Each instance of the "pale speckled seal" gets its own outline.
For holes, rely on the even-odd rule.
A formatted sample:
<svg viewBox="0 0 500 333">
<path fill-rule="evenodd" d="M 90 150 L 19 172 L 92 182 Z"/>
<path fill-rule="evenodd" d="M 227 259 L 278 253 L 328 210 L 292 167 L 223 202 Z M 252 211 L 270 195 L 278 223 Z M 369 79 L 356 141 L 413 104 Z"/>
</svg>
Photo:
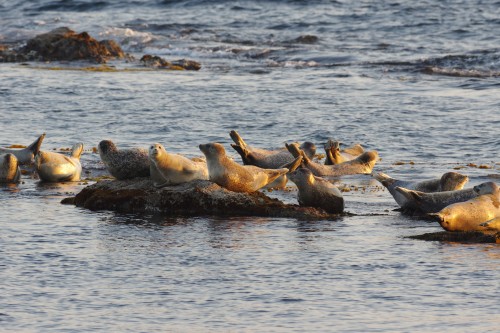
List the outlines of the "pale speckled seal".
<svg viewBox="0 0 500 333">
<path fill-rule="evenodd" d="M 81 176 L 82 168 L 80 161 L 80 157 L 83 151 L 83 143 L 77 143 L 72 148 L 71 156 L 64 155 L 59 153 L 43 151 L 39 151 L 35 158 L 35 168 L 41 180 L 47 182 L 79 181 Z"/>
<path fill-rule="evenodd" d="M 286 144 L 286 147 L 294 157 L 302 155 L 303 159 L 303 167 L 304 167 L 312 171 L 315 176 L 329 176 L 334 177 L 358 174 L 370 174 L 372 171 L 374 166 L 378 159 L 378 153 L 374 151 L 365 152 L 354 159 L 349 161 L 334 165 L 323 165 L 315 162 L 305 155 L 303 151 L 295 144 Z"/>
<path fill-rule="evenodd" d="M 118 149 L 112 141 L 108 140 L 104 140 L 99 143 L 98 148 L 99 154 L 102 161 L 111 175 L 120 180 L 141 177 L 150 177 L 150 163 L 148 154 L 148 150 L 142 148 Z"/>
<path fill-rule="evenodd" d="M 408 198 L 396 190 L 396 187 L 401 187 L 410 190 L 414 190 L 428 193 L 432 192 L 453 191 L 462 189 L 468 180 L 468 177 L 459 173 L 453 172 L 448 172 L 444 174 L 439 178 L 420 181 L 413 181 L 399 180 L 391 177 L 381 172 L 377 173 L 372 176 L 381 183 L 385 187 L 386 187 L 399 206 L 404 209 L 415 209 L 411 205 L 412 203 Z"/>
<path fill-rule="evenodd" d="M 492 182 L 487 182 L 474 187 L 474 191 L 477 192 L 478 196 L 467 201 L 452 204 L 446 207 L 437 213 L 428 214 L 437 218 L 441 226 L 448 231 L 484 231 L 485 227 L 480 224 L 491 220 L 500 216 L 500 191 L 498 186 Z"/>
<path fill-rule="evenodd" d="M 301 206 L 307 206 L 321 208 L 325 210 L 326 212 L 334 214 L 339 214 L 343 212 L 344 208 L 344 200 L 342 194 L 338 188 L 328 181 L 320 177 L 314 176 L 310 170 L 305 168 L 300 168 L 295 171 L 289 173 L 289 178 L 297 185 L 298 191 L 298 201 Z"/>
<path fill-rule="evenodd" d="M 38 153 L 44 138 L 45 138 L 45 133 L 41 134 L 36 140 L 27 147 L 22 149 L 0 148 L 0 154 L 6 154 L 10 153 L 14 155 L 17 159 L 20 165 L 31 164 L 34 162 L 34 158 Z"/>
<path fill-rule="evenodd" d="M 325 156 L 325 165 L 333 165 L 342 163 L 351 160 L 364 153 L 364 148 L 360 144 L 356 144 L 351 147 L 346 148 L 342 150 L 340 148 L 340 142 L 330 139 L 324 144 Z"/>
<path fill-rule="evenodd" d="M 229 133 L 235 144 L 230 144 L 239 154 L 241 156 L 243 164 L 248 165 L 254 165 L 262 168 L 271 169 L 278 169 L 283 167 L 284 165 L 292 162 L 294 158 L 285 148 L 277 150 L 269 150 L 257 148 L 249 146 L 237 132 L 233 130 Z M 314 144 L 310 142 L 304 142 L 300 147 L 309 158 L 313 158 L 316 151 L 316 148 Z"/>
<path fill-rule="evenodd" d="M 227 156 L 224 147 L 218 143 L 209 143 L 207 144 L 201 144 L 199 147 L 206 157 L 209 175 L 209 179 L 213 182 L 229 190 L 236 192 L 254 192 L 272 182 L 279 177 L 287 173 L 289 169 L 265 169 L 250 165 L 241 165 L 235 162 Z"/>
<path fill-rule="evenodd" d="M 194 161 L 178 154 L 174 154 L 167 152 L 161 144 L 157 143 L 152 145 L 149 150 L 150 168 L 151 178 L 155 186 L 160 187 L 170 185 L 176 185 L 198 179 L 208 180 L 208 169 L 205 161 Z"/>
<path fill-rule="evenodd" d="M 5 154 L 0 154 L 0 183 L 15 183 L 19 182 L 21 176 L 21 172 L 18 161 L 15 155 L 10 153 Z"/>
</svg>

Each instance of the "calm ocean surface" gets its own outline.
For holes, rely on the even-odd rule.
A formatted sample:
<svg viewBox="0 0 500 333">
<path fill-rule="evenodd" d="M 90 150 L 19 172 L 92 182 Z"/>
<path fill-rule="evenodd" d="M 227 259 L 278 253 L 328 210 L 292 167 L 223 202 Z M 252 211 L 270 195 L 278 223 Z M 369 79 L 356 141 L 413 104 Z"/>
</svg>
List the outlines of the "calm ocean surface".
<svg viewBox="0 0 500 333">
<path fill-rule="evenodd" d="M 241 160 L 230 147 L 229 131 L 236 129 L 251 146 L 275 148 L 292 141 L 313 141 L 321 153 L 323 144 L 330 136 L 348 145 L 360 142 L 367 150 L 377 150 L 382 159 L 374 168 L 397 178 L 426 179 L 457 169 L 471 178 L 466 188 L 485 181 L 500 181 L 500 1 L 487 1 L 55 1 L 0 1 L 0 44 L 18 45 L 39 34 L 64 25 L 102 39 L 116 39 L 126 51 L 138 58 L 147 53 L 173 60 L 184 58 L 199 61 L 203 67 L 199 72 L 145 71 L 93 72 L 39 69 L 37 64 L 0 64 L 0 146 L 29 143 L 45 131 L 44 150 L 62 149 L 80 141 L 87 147 L 81 161 L 88 176 L 103 174 L 103 166 L 93 150 L 101 139 L 111 139 L 123 148 L 161 143 L 172 152 L 201 157 L 198 144 L 213 141 L 222 142 L 237 162 Z M 407 236 L 443 230 L 437 223 L 401 215 L 392 196 L 368 175 L 346 177 L 340 182 L 353 189 L 345 194 L 347 216 L 332 220 L 308 222 L 291 219 L 198 217 L 184 219 L 96 212 L 59 204 L 62 199 L 80 192 L 84 183 L 43 185 L 29 173 L 17 187 L 0 187 L 0 332 L 221 332 L 497 332 L 500 325 L 500 246 L 492 244 L 469 245 L 409 240 Z M 296 190 L 268 194 L 296 204 Z M 126 67 L 120 61 L 109 65 Z"/>
</svg>

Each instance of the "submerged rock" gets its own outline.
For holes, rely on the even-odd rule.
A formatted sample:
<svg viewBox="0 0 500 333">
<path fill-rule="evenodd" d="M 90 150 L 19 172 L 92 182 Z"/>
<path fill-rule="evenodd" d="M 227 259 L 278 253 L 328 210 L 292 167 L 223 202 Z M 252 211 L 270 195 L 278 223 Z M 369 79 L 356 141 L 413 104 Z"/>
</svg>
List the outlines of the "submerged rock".
<svg viewBox="0 0 500 333">
<path fill-rule="evenodd" d="M 469 243 L 500 243 L 500 233 L 485 233 L 477 231 L 470 231 L 450 232 L 444 231 L 442 232 L 428 233 L 420 235 L 409 236 L 406 238 L 414 239 L 430 241 L 442 241 L 446 242 Z"/>
<path fill-rule="evenodd" d="M 125 213 L 155 213 L 168 215 L 187 216 L 212 215 L 221 216 L 251 216 L 280 217 L 304 219 L 316 219 L 332 218 L 336 216 L 327 213 L 320 209 L 285 204 L 277 199 L 272 199 L 261 192 L 247 193 L 238 193 L 229 191 L 209 181 L 203 180 L 197 180 L 174 186 L 155 188 L 150 178 L 136 178 L 127 180 L 102 181 L 86 187 L 72 199 L 65 199 L 62 203 L 70 203 L 92 210 L 110 210 Z"/>
<path fill-rule="evenodd" d="M 192 60 L 182 59 L 174 61 L 168 61 L 158 56 L 155 56 L 147 54 L 140 59 L 140 61 L 144 66 L 154 68 L 170 69 L 185 70 L 198 70 L 201 68 L 201 64 Z"/>
</svg>

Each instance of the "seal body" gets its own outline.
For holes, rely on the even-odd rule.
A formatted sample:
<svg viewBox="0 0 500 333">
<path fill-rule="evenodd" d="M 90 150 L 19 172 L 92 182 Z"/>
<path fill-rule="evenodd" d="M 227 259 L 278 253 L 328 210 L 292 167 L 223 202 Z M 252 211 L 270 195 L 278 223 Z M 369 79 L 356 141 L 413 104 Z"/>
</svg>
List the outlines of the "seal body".
<svg viewBox="0 0 500 333">
<path fill-rule="evenodd" d="M 218 143 L 209 143 L 207 144 L 201 144 L 199 147 L 206 157 L 209 175 L 209 180 L 229 190 L 236 192 L 254 192 L 272 182 L 279 177 L 285 175 L 289 170 L 285 168 L 281 169 L 265 169 L 250 165 L 241 165 L 235 162 L 231 159 L 227 157 L 224 147 Z"/>
<path fill-rule="evenodd" d="M 233 130 L 229 133 L 235 144 L 230 144 L 239 154 L 241 156 L 243 164 L 257 166 L 261 168 L 272 169 L 277 169 L 281 168 L 285 165 L 294 161 L 294 157 L 285 148 L 277 150 L 269 150 L 251 147 L 249 146 L 237 132 Z M 309 158 L 313 158 L 316 151 L 316 148 L 314 144 L 310 142 L 304 142 L 300 147 Z"/>
<path fill-rule="evenodd" d="M 45 133 L 40 136 L 32 143 L 27 147 L 22 149 L 18 149 L 0 148 L 0 154 L 13 154 L 17 158 L 19 165 L 31 164 L 34 162 L 34 158 L 38 153 L 44 138 L 45 138 Z"/>
<path fill-rule="evenodd" d="M 150 177 L 150 162 L 148 154 L 148 150 L 140 148 L 123 149 L 119 150 L 111 140 L 104 140 L 99 143 L 98 148 L 99 154 L 102 161 L 111 175 L 119 180 L 128 179 L 139 177 Z"/>
<path fill-rule="evenodd" d="M 15 183 L 19 182 L 21 176 L 21 172 L 18 161 L 15 155 L 10 153 L 5 154 L 0 154 L 0 183 Z"/>
<path fill-rule="evenodd" d="M 64 155 L 59 153 L 43 151 L 39 151 L 35 158 L 35 168 L 41 180 L 47 182 L 79 181 L 81 176 L 82 168 L 80 161 L 80 157 L 83 151 L 83 143 L 78 143 L 73 146 L 71 156 Z"/>
<path fill-rule="evenodd" d="M 429 193 L 406 189 L 398 186 L 394 189 L 405 197 L 406 202 L 405 207 L 412 207 L 417 211 L 425 214 L 438 212 L 444 208 L 454 203 L 466 201 L 478 196 L 478 195 L 472 188 L 452 191 L 433 192 Z"/>
<path fill-rule="evenodd" d="M 205 161 L 193 161 L 181 155 L 168 153 L 162 145 L 157 143 L 151 146 L 149 150 L 150 168 L 151 177 L 155 186 L 159 187 L 169 185 L 174 185 L 183 183 L 198 179 L 208 180 L 208 169 Z"/>
<path fill-rule="evenodd" d="M 305 155 L 298 145 L 292 144 L 285 146 L 295 158 L 301 154 L 303 158 L 303 167 L 304 167 L 312 171 L 315 176 L 326 176 L 335 177 L 347 175 L 362 174 L 370 174 L 372 171 L 374 166 L 378 160 L 378 153 L 375 151 L 371 151 L 365 152 L 354 159 L 349 161 L 334 165 L 323 165 L 315 162 Z"/>
<path fill-rule="evenodd" d="M 448 231 L 484 231 L 485 227 L 480 224 L 491 220 L 500 216 L 500 191 L 497 185 L 492 182 L 487 182 L 474 187 L 474 191 L 479 195 L 475 198 L 462 202 L 449 205 L 437 213 L 428 215 L 436 217 L 443 228 Z"/>
<path fill-rule="evenodd" d="M 361 145 L 357 144 L 351 147 L 347 148 L 343 150 L 340 149 L 340 142 L 329 139 L 324 145 L 325 155 L 325 165 L 332 165 L 339 164 L 344 162 L 349 161 L 364 153 L 364 149 Z"/>
<path fill-rule="evenodd" d="M 300 168 L 295 171 L 289 173 L 289 178 L 297 185 L 298 191 L 298 201 L 301 206 L 307 206 L 321 208 L 325 210 L 326 212 L 334 214 L 339 214 L 343 212 L 344 208 L 344 200 L 342 194 L 338 188 L 328 181 L 322 178 L 313 175 L 313 173 L 308 169 L 304 168 Z"/>
<path fill-rule="evenodd" d="M 429 193 L 434 192 L 450 191 L 461 190 L 468 181 L 468 177 L 459 173 L 453 172 L 449 172 L 444 174 L 439 178 L 420 181 L 408 181 L 395 179 L 381 172 L 377 173 L 372 176 L 379 181 L 384 187 L 386 187 L 399 206 L 404 209 L 415 209 L 419 207 L 413 206 L 413 201 L 408 200 L 408 197 L 396 190 L 396 187 L 404 188 L 408 190 L 412 190 Z"/>
</svg>

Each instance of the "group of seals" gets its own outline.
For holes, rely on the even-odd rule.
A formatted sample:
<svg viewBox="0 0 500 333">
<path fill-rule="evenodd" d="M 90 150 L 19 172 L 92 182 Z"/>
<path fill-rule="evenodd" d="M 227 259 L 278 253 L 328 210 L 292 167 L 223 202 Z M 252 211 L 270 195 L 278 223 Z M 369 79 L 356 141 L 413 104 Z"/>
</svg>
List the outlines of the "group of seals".
<svg viewBox="0 0 500 333">
<path fill-rule="evenodd" d="M 41 134 L 36 140 L 27 147 L 22 149 L 4 148 L 0 148 L 0 154 L 13 154 L 17 159 L 19 164 L 22 165 L 33 164 L 34 158 L 40 150 L 41 145 L 45 137 L 45 133 Z"/>
</svg>

